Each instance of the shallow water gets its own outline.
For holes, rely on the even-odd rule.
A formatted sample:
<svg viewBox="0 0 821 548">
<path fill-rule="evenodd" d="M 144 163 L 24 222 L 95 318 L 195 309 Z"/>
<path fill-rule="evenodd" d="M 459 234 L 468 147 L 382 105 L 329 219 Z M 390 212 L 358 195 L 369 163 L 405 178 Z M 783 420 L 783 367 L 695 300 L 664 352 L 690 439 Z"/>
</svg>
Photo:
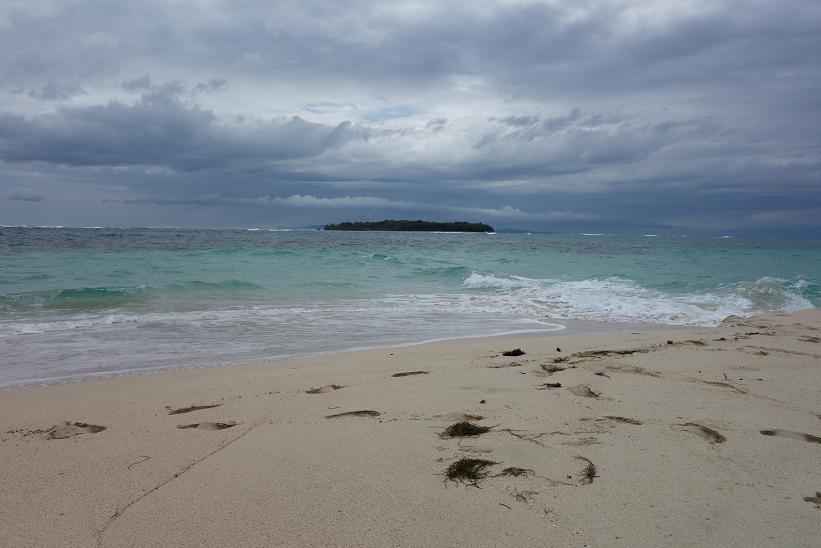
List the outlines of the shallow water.
<svg viewBox="0 0 821 548">
<path fill-rule="evenodd" d="M 820 305 L 821 241 L 590 235 L 466 234 L 295 231 L 0 227 L 0 386 L 177 367 L 195 367 L 430 340 L 523 331 L 561 329 L 567 319 L 671 325 L 713 325 L 730 314 L 745 315 L 774 310 L 792 311 Z"/>
</svg>

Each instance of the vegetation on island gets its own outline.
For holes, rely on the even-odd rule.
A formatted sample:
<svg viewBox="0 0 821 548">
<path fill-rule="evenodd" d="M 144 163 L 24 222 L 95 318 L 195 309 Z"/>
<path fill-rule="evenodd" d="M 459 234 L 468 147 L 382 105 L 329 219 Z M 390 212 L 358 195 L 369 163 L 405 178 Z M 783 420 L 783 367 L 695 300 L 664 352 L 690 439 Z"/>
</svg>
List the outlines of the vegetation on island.
<svg viewBox="0 0 821 548">
<path fill-rule="evenodd" d="M 325 230 L 370 231 L 428 231 L 451 232 L 496 232 L 492 226 L 482 223 L 456 222 L 436 222 L 417 220 L 382 220 L 384 221 L 364 222 L 344 222 L 336 224 L 329 224 L 325 226 Z"/>
</svg>

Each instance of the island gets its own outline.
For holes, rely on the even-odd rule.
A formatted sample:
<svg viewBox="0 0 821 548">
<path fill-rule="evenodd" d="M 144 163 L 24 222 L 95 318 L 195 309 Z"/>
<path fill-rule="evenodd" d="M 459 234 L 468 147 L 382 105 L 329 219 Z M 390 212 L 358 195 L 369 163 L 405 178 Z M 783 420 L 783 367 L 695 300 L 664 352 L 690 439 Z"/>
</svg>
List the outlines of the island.
<svg viewBox="0 0 821 548">
<path fill-rule="evenodd" d="M 327 230 L 364 231 L 424 231 L 447 232 L 496 232 L 492 226 L 482 223 L 456 222 L 435 222 L 419 220 L 381 220 L 383 221 L 365 222 L 344 222 L 336 224 L 329 224 L 324 227 Z"/>
</svg>

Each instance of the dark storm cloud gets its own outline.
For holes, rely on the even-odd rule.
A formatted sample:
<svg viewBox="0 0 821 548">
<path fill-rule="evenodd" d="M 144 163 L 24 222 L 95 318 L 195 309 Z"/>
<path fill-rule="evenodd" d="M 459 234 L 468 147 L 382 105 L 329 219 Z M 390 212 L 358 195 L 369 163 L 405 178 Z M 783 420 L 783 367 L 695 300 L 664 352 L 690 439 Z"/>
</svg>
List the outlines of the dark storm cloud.
<svg viewBox="0 0 821 548">
<path fill-rule="evenodd" d="M 32 202 L 41 202 L 45 200 L 45 196 L 34 194 L 20 193 L 16 193 L 7 197 L 7 200 L 15 201 Z"/>
<path fill-rule="evenodd" d="M 90 184 L 117 213 L 175 220 L 175 212 L 202 207 L 215 225 L 263 220 L 261 209 L 278 211 L 283 223 L 321 222 L 331 207 L 355 216 L 388 212 L 498 216 L 511 224 L 550 228 L 577 222 L 715 230 L 790 224 L 819 228 L 811 213 L 821 206 L 821 138 L 815 120 L 821 119 L 821 74 L 815 52 L 821 51 L 821 4 L 808 0 L 762 1 L 576 1 L 434 2 L 307 1 L 299 2 L 111 3 L 96 0 L 8 2 L 0 10 L 0 185 L 23 184 L 73 210 L 73 216 L 106 214 L 68 199 Z"/>
<path fill-rule="evenodd" d="M 74 166 L 110 166 L 135 165 L 160 166 L 183 170 L 222 168 L 243 163 L 315 156 L 348 140 L 365 138 L 367 133 L 345 122 L 332 126 L 312 123 L 298 117 L 245 124 L 227 124 L 218 122 L 213 113 L 195 106 L 187 106 L 181 102 L 180 95 L 186 93 L 184 86 L 175 82 L 159 86 L 154 86 L 133 105 L 115 101 L 89 107 L 67 107 L 29 119 L 13 114 L 0 114 L 0 157 L 9 162 L 31 161 Z"/>
<path fill-rule="evenodd" d="M 48 82 L 39 88 L 28 91 L 27 96 L 44 101 L 64 101 L 80 95 L 86 95 L 87 93 L 80 85 L 75 82 L 58 83 L 54 82 Z"/>
</svg>

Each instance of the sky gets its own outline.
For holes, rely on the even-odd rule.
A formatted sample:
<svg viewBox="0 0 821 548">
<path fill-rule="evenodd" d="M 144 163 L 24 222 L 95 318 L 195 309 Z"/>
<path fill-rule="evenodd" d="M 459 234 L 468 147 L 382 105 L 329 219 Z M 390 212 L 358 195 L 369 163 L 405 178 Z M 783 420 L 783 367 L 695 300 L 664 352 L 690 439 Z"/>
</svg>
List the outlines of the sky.
<svg viewBox="0 0 821 548">
<path fill-rule="evenodd" d="M 400 218 L 486 222 L 499 229 L 580 232 L 821 236 L 821 3 L 816 0 L 743 1 L 655 0 L 314 1 L 4 0 L 0 4 L 0 224 L 88 226 L 293 227 L 343 221 Z"/>
</svg>

